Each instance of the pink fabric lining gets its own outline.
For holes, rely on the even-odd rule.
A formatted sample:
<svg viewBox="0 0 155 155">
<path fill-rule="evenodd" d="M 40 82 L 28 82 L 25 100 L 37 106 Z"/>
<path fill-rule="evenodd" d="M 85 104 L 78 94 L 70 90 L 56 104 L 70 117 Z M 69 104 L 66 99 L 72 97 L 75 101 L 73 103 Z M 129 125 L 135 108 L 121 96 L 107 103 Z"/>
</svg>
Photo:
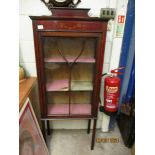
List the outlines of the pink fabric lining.
<svg viewBox="0 0 155 155">
<path fill-rule="evenodd" d="M 54 114 L 69 114 L 69 104 L 49 104 L 48 107 L 48 113 L 49 115 Z"/>
<path fill-rule="evenodd" d="M 91 57 L 86 57 L 88 58 L 84 57 L 86 58 L 82 57 L 84 58 L 79 58 L 75 61 L 78 62 L 82 62 L 91 63 L 95 63 L 95 59 Z M 47 62 L 64 62 L 66 61 L 62 58 L 45 58 L 44 61 Z M 75 58 L 69 57 L 71 58 L 67 58 L 68 62 L 74 62 Z"/>
<path fill-rule="evenodd" d="M 71 110 L 71 114 L 87 114 L 85 115 L 90 114 L 91 114 L 91 104 L 72 104 L 70 105 L 71 109 L 70 112 Z"/>
<path fill-rule="evenodd" d="M 69 85 L 69 80 L 65 79 L 66 80 L 57 80 L 50 82 L 49 81 L 46 85 L 46 90 L 49 91 L 65 91 L 66 90 L 67 92 Z"/>
<path fill-rule="evenodd" d="M 48 107 L 48 115 L 57 114 L 69 114 L 69 104 L 49 104 Z M 71 104 L 70 107 L 70 113 L 73 114 L 81 114 L 90 115 L 91 113 L 91 104 Z"/>
</svg>

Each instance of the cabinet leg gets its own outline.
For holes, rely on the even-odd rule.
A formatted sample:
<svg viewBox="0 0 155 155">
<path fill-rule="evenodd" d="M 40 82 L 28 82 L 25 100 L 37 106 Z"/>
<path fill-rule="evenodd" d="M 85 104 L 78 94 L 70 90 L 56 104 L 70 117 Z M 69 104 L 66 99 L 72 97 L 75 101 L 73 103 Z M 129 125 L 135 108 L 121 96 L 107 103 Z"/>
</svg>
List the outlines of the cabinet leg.
<svg viewBox="0 0 155 155">
<path fill-rule="evenodd" d="M 51 121 L 47 120 L 47 134 L 50 135 L 51 133 L 50 126 L 50 122 Z"/>
<path fill-rule="evenodd" d="M 90 118 L 88 121 L 87 135 L 88 134 L 90 133 L 91 119 Z"/>
<path fill-rule="evenodd" d="M 94 148 L 95 141 L 96 129 L 96 125 L 97 119 L 94 119 L 93 130 L 92 136 L 91 149 L 92 151 Z"/>
<path fill-rule="evenodd" d="M 42 125 L 42 133 L 45 141 L 46 143 L 46 132 L 45 125 L 45 121 L 41 121 Z"/>
</svg>

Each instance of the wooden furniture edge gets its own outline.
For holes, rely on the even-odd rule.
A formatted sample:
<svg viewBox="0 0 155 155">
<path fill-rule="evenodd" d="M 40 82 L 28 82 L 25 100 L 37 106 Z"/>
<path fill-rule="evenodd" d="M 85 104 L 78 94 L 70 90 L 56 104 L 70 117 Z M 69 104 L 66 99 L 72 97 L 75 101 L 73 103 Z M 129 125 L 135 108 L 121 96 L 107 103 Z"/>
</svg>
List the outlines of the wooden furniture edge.
<svg viewBox="0 0 155 155">
<path fill-rule="evenodd" d="M 19 84 L 19 109 L 20 111 L 23 105 L 26 100 L 26 99 L 30 93 L 34 85 L 37 81 L 37 77 L 30 77 L 26 79 L 26 80 Z"/>
</svg>

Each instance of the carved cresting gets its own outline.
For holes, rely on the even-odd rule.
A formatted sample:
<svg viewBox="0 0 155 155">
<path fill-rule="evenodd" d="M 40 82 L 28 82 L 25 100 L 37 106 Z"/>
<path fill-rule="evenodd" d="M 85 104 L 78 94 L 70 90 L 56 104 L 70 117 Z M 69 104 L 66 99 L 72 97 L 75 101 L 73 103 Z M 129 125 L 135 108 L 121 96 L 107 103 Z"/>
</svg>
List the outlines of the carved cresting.
<svg viewBox="0 0 155 155">
<path fill-rule="evenodd" d="M 41 0 L 48 8 L 50 11 L 51 11 L 53 7 L 67 7 L 74 8 L 82 1 L 80 0 Z"/>
</svg>

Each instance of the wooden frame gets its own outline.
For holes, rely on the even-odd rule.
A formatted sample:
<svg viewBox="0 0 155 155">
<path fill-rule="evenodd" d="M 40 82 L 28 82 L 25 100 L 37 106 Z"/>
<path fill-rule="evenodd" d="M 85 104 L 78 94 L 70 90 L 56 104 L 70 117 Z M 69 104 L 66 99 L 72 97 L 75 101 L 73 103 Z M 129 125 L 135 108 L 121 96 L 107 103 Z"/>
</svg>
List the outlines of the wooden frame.
<svg viewBox="0 0 155 155">
<path fill-rule="evenodd" d="M 42 112 L 43 116 L 47 116 L 47 107 L 46 94 L 45 81 L 44 64 L 43 57 L 44 57 L 42 53 L 43 50 L 42 45 L 43 45 L 41 40 L 42 40 L 41 38 L 45 36 L 51 37 L 54 36 L 58 36 L 69 37 L 67 36 L 74 37 L 93 37 L 98 39 L 98 41 L 96 49 L 97 60 L 96 65 L 96 71 L 99 70 L 99 61 L 98 61 L 100 57 L 100 50 L 98 49 L 102 49 L 100 47 L 101 38 L 101 34 L 99 33 L 83 33 L 85 32 L 80 33 L 70 32 L 71 33 L 65 32 L 62 33 L 58 32 L 40 32 L 39 35 L 38 42 L 39 40 L 40 49 L 39 53 L 41 54 L 41 60 L 39 60 L 41 64 L 41 66 L 39 68 L 40 71 L 42 76 L 41 75 L 42 80 L 41 78 L 42 83 L 41 84 L 43 88 L 42 94 L 44 98 L 43 97 L 44 102 L 42 104 L 44 105 L 42 105 L 44 113 L 43 114 Z M 99 84 L 97 85 L 98 80 L 95 80 L 94 83 L 93 99 L 92 114 L 88 117 L 93 118 L 94 114 L 97 114 L 97 111 L 94 111 L 98 109 L 98 104 L 96 104 L 96 100 L 98 100 L 98 94 L 96 93 L 99 88 L 97 87 L 101 86 Z M 98 76 L 98 72 L 94 73 L 95 77 L 94 79 L 99 79 Z M 61 116 L 64 117 L 68 118 L 70 117 L 75 118 L 78 116 Z M 85 115 L 81 116 L 79 117 L 85 117 Z M 53 117 L 55 116 L 50 116 Z M 48 117 L 50 117 L 49 115 Z"/>
<path fill-rule="evenodd" d="M 20 137 L 19 135 L 20 144 L 19 142 L 20 148 L 19 146 L 20 155 L 22 155 L 29 154 L 30 152 L 36 155 L 40 154 L 49 155 L 49 153 L 43 137 L 38 123 L 36 117 L 32 108 L 32 106 L 29 99 L 28 98 L 22 107 L 20 111 L 19 117 L 20 115 L 19 124 L 19 131 Z"/>
</svg>

